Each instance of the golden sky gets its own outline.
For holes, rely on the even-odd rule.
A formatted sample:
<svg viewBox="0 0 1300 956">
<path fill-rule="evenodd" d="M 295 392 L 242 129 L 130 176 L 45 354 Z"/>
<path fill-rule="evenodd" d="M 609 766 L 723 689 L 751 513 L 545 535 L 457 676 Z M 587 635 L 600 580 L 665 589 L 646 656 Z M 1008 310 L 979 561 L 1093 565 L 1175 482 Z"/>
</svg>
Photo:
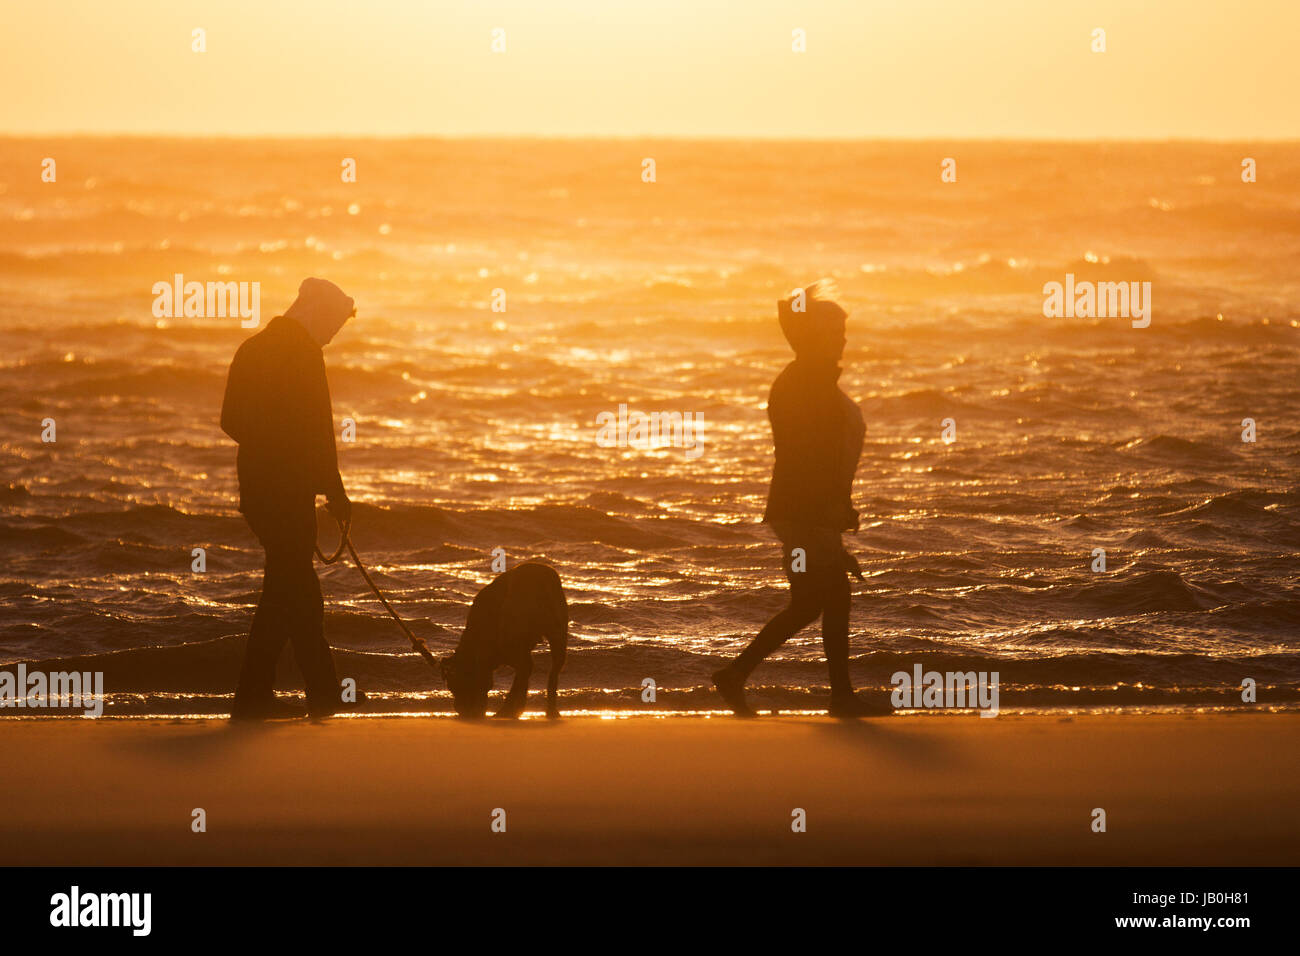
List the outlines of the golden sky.
<svg viewBox="0 0 1300 956">
<path fill-rule="evenodd" d="M 1014 138 L 1158 138 L 1275 139 L 1300 137 L 1300 0 L 529 0 L 294 0 L 50 0 L 22 3 L 6 2 L 0 52 L 0 133 L 127 132 L 197 135 L 447 135 Z M 807 53 L 791 52 L 792 30 L 806 30 Z M 1106 29 L 1106 53 L 1091 52 L 1092 30 Z M 205 29 L 207 53 L 191 51 L 194 28 Z M 492 30 L 504 28 L 506 52 L 492 53 Z"/>
</svg>

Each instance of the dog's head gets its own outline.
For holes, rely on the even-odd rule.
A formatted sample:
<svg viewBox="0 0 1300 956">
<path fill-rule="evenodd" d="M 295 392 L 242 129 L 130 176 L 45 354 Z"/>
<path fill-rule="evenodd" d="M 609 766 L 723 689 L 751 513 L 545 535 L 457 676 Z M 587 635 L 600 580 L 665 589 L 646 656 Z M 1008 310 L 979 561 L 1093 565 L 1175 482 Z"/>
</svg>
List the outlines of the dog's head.
<svg viewBox="0 0 1300 956">
<path fill-rule="evenodd" d="M 491 672 L 465 666 L 465 661 L 458 661 L 454 655 L 440 658 L 440 669 L 442 676 L 453 696 L 455 710 L 460 717 L 480 718 L 485 715 L 488 702 L 488 695 L 491 688 Z"/>
</svg>

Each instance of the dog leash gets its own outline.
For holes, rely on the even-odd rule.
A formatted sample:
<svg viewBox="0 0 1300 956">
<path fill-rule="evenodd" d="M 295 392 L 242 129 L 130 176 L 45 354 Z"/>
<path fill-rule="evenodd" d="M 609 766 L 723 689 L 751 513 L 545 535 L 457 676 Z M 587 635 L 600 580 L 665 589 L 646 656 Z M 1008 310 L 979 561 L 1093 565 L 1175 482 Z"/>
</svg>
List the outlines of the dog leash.
<svg viewBox="0 0 1300 956">
<path fill-rule="evenodd" d="M 345 549 L 349 552 L 356 566 L 367 584 L 389 614 L 406 635 L 414 650 L 422 656 L 435 671 L 439 670 L 439 663 L 423 639 L 414 634 L 406 624 L 397 614 L 364 567 L 350 539 L 350 521 L 340 521 L 336 518 L 340 533 L 339 548 L 328 558 L 315 545 L 315 554 L 326 565 L 334 564 L 339 560 Z"/>
</svg>

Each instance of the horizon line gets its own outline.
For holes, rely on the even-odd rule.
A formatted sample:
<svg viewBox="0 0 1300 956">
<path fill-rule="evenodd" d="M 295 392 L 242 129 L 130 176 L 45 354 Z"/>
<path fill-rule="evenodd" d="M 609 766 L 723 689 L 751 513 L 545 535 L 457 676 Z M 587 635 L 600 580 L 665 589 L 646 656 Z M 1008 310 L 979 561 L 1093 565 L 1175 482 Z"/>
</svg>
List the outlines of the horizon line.
<svg viewBox="0 0 1300 956">
<path fill-rule="evenodd" d="M 426 140 L 467 141 L 472 140 L 586 142 L 594 141 L 629 142 L 649 140 L 691 142 L 839 143 L 953 143 L 1124 144 L 1300 144 L 1300 136 L 1269 137 L 1145 136 L 1137 137 L 1089 136 L 970 136 L 911 135 L 851 136 L 809 136 L 645 133 L 639 134 L 443 133 L 254 133 L 224 132 L 208 133 L 123 130 L 119 131 L 0 131 L 0 139 L 12 140 L 61 139 L 162 139 L 199 141 L 210 140 L 299 140 L 304 141 L 351 140 L 400 141 Z"/>
</svg>

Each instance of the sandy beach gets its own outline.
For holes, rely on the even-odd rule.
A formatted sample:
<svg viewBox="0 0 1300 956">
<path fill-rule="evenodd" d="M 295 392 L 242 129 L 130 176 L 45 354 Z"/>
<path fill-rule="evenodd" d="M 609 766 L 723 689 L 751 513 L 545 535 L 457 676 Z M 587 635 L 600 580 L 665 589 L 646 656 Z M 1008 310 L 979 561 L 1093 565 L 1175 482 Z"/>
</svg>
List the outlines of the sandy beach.
<svg viewBox="0 0 1300 956">
<path fill-rule="evenodd" d="M 892 717 L 848 724 L 817 717 L 779 717 L 747 722 L 714 718 L 569 719 L 473 724 L 438 718 L 372 718 L 242 725 L 215 720 L 7 719 L 0 722 L 0 851 L 5 864 L 125 865 L 250 864 L 875 864 L 1300 865 L 1298 717 L 1287 714 L 1157 716 Z M 1092 832 L 1092 810 L 1105 808 L 1107 833 Z M 207 832 L 191 831 L 193 809 L 206 810 Z M 794 809 L 806 810 L 806 833 L 791 832 Z M 505 810 L 505 832 L 492 832 L 492 814 Z"/>
</svg>

